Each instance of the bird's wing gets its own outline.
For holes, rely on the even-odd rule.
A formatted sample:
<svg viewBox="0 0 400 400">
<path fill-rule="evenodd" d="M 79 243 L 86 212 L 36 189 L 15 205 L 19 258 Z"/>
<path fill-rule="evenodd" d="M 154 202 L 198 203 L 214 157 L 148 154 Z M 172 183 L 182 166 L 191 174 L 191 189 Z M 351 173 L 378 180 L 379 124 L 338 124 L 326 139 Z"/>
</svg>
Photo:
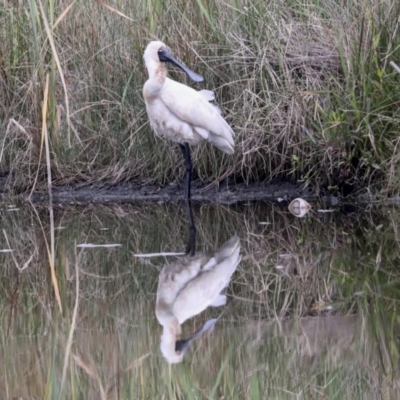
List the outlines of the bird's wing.
<svg viewBox="0 0 400 400">
<path fill-rule="evenodd" d="M 212 91 L 202 91 L 198 92 L 187 86 L 167 78 L 163 86 L 161 93 L 161 99 L 170 112 L 174 114 L 183 121 L 195 127 L 199 127 L 222 137 L 226 140 L 233 146 L 234 144 L 233 137 L 233 131 L 218 111 L 216 107 L 209 103 L 213 96 Z"/>
<path fill-rule="evenodd" d="M 232 241 L 235 246 L 229 255 L 212 268 L 207 270 L 193 278 L 177 295 L 173 306 L 174 314 L 178 316 L 180 320 L 186 319 L 198 314 L 210 305 L 217 306 L 223 305 L 226 301 L 220 293 L 229 283 L 231 277 L 238 265 L 241 259 L 240 252 L 240 246 Z"/>
<path fill-rule="evenodd" d="M 209 90 L 204 89 L 197 92 L 199 94 L 203 97 L 209 102 L 215 100 L 215 96 L 214 92 Z M 218 113 L 220 115 L 222 114 L 221 110 L 217 105 L 213 104 L 212 105 L 214 108 Z"/>
<path fill-rule="evenodd" d="M 202 253 L 198 253 L 193 257 L 186 256 L 178 259 L 174 262 L 165 265 L 160 274 L 157 292 L 157 298 L 161 298 L 167 303 L 172 304 L 181 291 L 186 287 L 189 282 L 197 277 L 204 269 L 204 265 L 208 265 L 210 257 L 207 256 Z"/>
<path fill-rule="evenodd" d="M 205 98 L 208 102 L 215 100 L 215 95 L 213 91 L 203 89 L 203 90 L 198 91 L 199 94 Z"/>
</svg>

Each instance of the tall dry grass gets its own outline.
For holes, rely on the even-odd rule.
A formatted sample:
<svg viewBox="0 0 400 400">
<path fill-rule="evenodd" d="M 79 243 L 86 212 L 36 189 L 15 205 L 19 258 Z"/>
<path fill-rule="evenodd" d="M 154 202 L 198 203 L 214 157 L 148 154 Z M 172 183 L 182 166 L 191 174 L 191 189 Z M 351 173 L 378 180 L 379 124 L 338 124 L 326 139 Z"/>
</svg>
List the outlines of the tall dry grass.
<svg viewBox="0 0 400 400">
<path fill-rule="evenodd" d="M 279 179 L 293 179 L 327 189 L 374 187 L 387 193 L 397 191 L 400 185 L 398 171 L 400 76 L 392 65 L 400 60 L 399 5 L 398 0 L 357 0 L 349 2 L 306 0 L 292 0 L 283 3 L 276 0 L 171 1 L 167 4 L 160 1 L 90 2 L 28 0 L 24 1 L 4 1 L 0 13 L 0 172 L 9 191 L 25 191 L 33 187 L 36 173 L 39 177 L 37 190 L 44 187 L 48 173 L 44 156 L 40 157 L 40 136 L 44 122 L 42 115 L 46 77 L 49 73 L 49 92 L 46 117 L 50 141 L 51 176 L 54 186 L 86 182 L 114 184 L 135 180 L 169 182 L 182 176 L 183 168 L 179 151 L 171 150 L 171 144 L 154 138 L 148 125 L 141 90 L 147 76 L 141 56 L 149 40 L 159 38 L 168 44 L 179 58 L 206 78 L 206 85 L 194 85 L 199 89 L 206 87 L 215 90 L 224 115 L 237 134 L 235 155 L 229 158 L 208 145 L 194 149 L 195 166 L 198 177 L 203 180 L 213 180 L 228 176 L 245 182 Z M 187 79 L 171 69 L 171 76 L 183 82 Z"/>
</svg>

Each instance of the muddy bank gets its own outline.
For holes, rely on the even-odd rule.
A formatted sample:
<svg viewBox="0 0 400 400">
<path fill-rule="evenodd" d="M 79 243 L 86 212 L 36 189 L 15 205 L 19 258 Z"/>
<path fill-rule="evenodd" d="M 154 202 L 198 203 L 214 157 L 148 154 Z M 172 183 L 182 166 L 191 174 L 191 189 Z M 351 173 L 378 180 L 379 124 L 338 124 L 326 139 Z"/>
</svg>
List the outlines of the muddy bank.
<svg viewBox="0 0 400 400">
<path fill-rule="evenodd" d="M 290 201 L 298 196 L 310 201 L 319 200 L 334 206 L 340 202 L 339 197 L 329 195 L 325 196 L 318 196 L 310 187 L 306 187 L 302 184 L 284 183 L 264 185 L 260 184 L 247 185 L 243 184 L 228 185 L 226 184 L 206 186 L 199 182 L 192 182 L 192 200 L 198 202 L 209 202 L 229 205 L 241 202 L 258 201 L 266 201 L 275 202 Z M 53 190 L 53 202 L 61 204 L 82 204 L 95 203 L 99 204 L 113 202 L 127 203 L 136 202 L 175 202 L 184 200 L 183 187 L 173 184 L 162 187 L 155 185 L 127 185 L 111 187 L 98 187 L 86 184 L 73 187 L 61 187 Z M 49 198 L 47 193 L 35 193 L 31 200 L 36 203 L 47 202 Z"/>
</svg>

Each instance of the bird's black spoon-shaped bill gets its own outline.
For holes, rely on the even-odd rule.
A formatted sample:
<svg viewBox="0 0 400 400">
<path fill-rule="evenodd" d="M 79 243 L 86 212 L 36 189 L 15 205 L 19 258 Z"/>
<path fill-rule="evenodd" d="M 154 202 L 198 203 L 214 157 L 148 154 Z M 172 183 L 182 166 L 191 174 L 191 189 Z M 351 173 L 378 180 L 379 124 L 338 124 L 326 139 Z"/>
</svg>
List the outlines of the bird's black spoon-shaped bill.
<svg viewBox="0 0 400 400">
<path fill-rule="evenodd" d="M 167 48 L 163 47 L 158 52 L 159 60 L 162 62 L 170 62 L 178 67 L 186 73 L 193 81 L 197 82 L 201 82 L 205 79 L 203 77 L 196 73 L 191 70 L 182 63 L 177 60 L 170 52 Z"/>
<path fill-rule="evenodd" d="M 215 324 L 218 320 L 218 318 L 214 318 L 207 321 L 205 323 L 202 328 L 193 334 L 190 338 L 177 341 L 175 345 L 175 351 L 178 353 L 183 355 L 189 347 L 192 341 L 202 336 L 210 330 Z"/>
</svg>

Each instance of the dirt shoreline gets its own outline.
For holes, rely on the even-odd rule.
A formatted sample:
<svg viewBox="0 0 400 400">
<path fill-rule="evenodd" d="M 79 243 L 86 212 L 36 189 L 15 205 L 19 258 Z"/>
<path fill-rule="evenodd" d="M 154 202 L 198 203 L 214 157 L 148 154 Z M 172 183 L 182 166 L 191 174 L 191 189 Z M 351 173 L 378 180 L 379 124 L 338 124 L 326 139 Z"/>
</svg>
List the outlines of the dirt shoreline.
<svg viewBox="0 0 400 400">
<path fill-rule="evenodd" d="M 223 184 L 206 186 L 199 182 L 192 182 L 192 200 L 196 202 L 208 202 L 229 205 L 243 202 L 264 201 L 275 202 L 290 201 L 298 196 L 309 201 L 320 201 L 333 205 L 340 204 L 340 198 L 332 195 L 318 196 L 312 188 L 297 183 L 259 184 L 246 185 L 242 183 L 231 185 Z M 83 184 L 72 187 L 61 187 L 53 189 L 52 195 L 54 203 L 65 204 L 101 204 L 113 202 L 125 203 L 142 202 L 177 202 L 183 200 L 183 188 L 175 184 L 162 187 L 155 185 L 138 185 L 130 184 L 111 187 L 97 187 L 92 184 Z M 34 193 L 30 201 L 35 203 L 46 202 L 50 199 L 47 192 Z"/>
</svg>

